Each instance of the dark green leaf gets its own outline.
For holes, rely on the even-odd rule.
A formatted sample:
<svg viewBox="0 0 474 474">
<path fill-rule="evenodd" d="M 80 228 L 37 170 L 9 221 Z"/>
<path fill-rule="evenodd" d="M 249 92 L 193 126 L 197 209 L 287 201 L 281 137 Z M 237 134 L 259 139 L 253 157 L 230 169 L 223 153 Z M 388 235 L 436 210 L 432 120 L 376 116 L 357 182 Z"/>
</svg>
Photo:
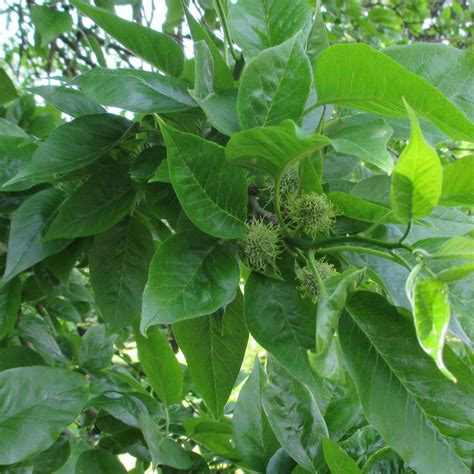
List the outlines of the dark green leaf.
<svg viewBox="0 0 474 474">
<path fill-rule="evenodd" d="M 13 83 L 3 68 L 0 68 L 0 104 L 4 104 L 11 101 L 17 97 L 17 93 L 15 87 Z"/>
<path fill-rule="evenodd" d="M 90 327 L 83 336 L 78 356 L 79 364 L 84 368 L 92 372 L 100 370 L 109 366 L 114 353 L 114 342 L 116 338 L 115 336 L 108 336 L 106 333 L 105 326 L 101 325 L 95 325 L 97 326 Z"/>
<path fill-rule="evenodd" d="M 316 3 L 316 12 L 311 29 L 309 35 L 306 48 L 308 56 L 312 64 L 313 64 L 321 52 L 328 47 L 329 47 L 328 32 L 322 16 L 320 8 L 320 4 Z"/>
<path fill-rule="evenodd" d="M 18 317 L 18 312 L 20 308 L 21 300 L 22 284 L 19 277 L 1 285 L 0 283 L 0 341 L 13 330 Z"/>
<path fill-rule="evenodd" d="M 74 474 L 125 474 L 127 471 L 118 459 L 109 452 L 102 449 L 91 449 L 83 452 L 79 457 L 76 464 Z"/>
<path fill-rule="evenodd" d="M 28 347 L 22 346 L 10 346 L 8 347 L 0 348 L 0 371 L 2 371 L 18 367 L 24 367 L 45 365 L 44 361 L 38 353 Z"/>
</svg>

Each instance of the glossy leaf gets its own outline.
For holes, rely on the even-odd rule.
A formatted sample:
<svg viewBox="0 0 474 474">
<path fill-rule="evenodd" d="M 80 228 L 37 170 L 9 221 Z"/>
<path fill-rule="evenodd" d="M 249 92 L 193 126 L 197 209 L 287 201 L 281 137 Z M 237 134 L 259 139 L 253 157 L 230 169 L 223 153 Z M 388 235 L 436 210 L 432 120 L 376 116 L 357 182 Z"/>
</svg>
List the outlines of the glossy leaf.
<svg viewBox="0 0 474 474">
<path fill-rule="evenodd" d="M 301 35 L 297 35 L 281 44 L 261 52 L 250 62 L 243 73 L 239 90 L 237 104 L 238 117 L 242 130 L 263 126 L 280 124 L 283 120 L 290 119 L 298 123 L 302 118 L 304 109 L 310 94 L 311 86 L 311 65 L 303 50 Z"/>
<path fill-rule="evenodd" d="M 54 217 L 55 213 L 63 198 L 63 192 L 52 188 L 48 188 L 35 194 L 23 202 L 12 217 L 10 230 L 6 269 L 3 278 L 5 282 L 49 256 L 59 252 L 69 244 L 71 240 L 59 239 L 46 242 L 41 241 L 48 227 Z"/>
<path fill-rule="evenodd" d="M 320 467 L 318 460 L 322 438 L 328 434 L 326 424 L 315 400 L 309 390 L 278 363 L 271 359 L 267 365 L 268 378 L 263 393 L 263 406 L 274 433 L 283 448 L 305 469 L 314 472 Z"/>
<path fill-rule="evenodd" d="M 247 187 L 244 175 L 240 170 L 233 169 L 226 161 L 224 148 L 214 143 L 193 135 L 181 132 L 162 123 L 161 127 L 167 148 L 169 170 L 173 187 L 188 218 L 201 230 L 216 237 L 229 239 L 242 237 L 246 231 L 245 220 L 247 212 Z"/>
<path fill-rule="evenodd" d="M 326 137 L 318 134 L 309 134 L 298 127 L 294 122 L 288 120 L 277 126 L 261 127 L 237 133 L 229 140 L 226 149 L 227 159 L 232 163 L 254 170 L 262 171 L 274 177 L 280 175 L 288 167 L 302 159 L 310 156 L 316 151 L 331 143 Z"/>
<path fill-rule="evenodd" d="M 30 161 L 21 172 L 9 181 L 5 186 L 25 181 L 34 181 L 35 183 L 48 182 L 56 177 L 84 167 L 94 162 L 117 144 L 129 130 L 132 125 L 130 121 L 122 117 L 110 114 L 99 114 L 79 117 L 72 121 L 60 125 L 53 131 L 45 142 L 40 145 Z"/>
<path fill-rule="evenodd" d="M 202 396 L 215 418 L 220 418 L 227 402 L 240 370 L 248 340 L 248 333 L 244 321 L 243 299 L 239 290 L 234 301 L 227 306 L 222 314 L 222 310 L 211 315 L 180 322 L 173 325 L 173 331 L 179 345 L 185 356 L 190 373 Z"/>
<path fill-rule="evenodd" d="M 76 373 L 68 372 L 63 369 L 37 366 L 16 368 L 0 372 L 0 464 L 14 464 L 48 448 L 59 436 L 62 430 L 76 419 L 83 407 L 87 399 L 87 391 L 84 377 Z"/>
<path fill-rule="evenodd" d="M 86 72 L 74 79 L 73 83 L 78 85 L 89 98 L 103 105 L 116 107 L 139 113 L 169 113 L 186 111 L 197 106 L 188 93 L 186 84 L 178 79 L 156 73 L 134 69 L 105 69 L 97 68 Z"/>
<path fill-rule="evenodd" d="M 88 329 L 82 338 L 82 342 L 79 351 L 78 357 L 80 366 L 92 372 L 103 369 L 109 366 L 114 353 L 114 342 L 116 338 L 115 336 L 111 336 L 106 334 L 105 326 L 101 325 L 97 325 Z"/>
<path fill-rule="evenodd" d="M 463 206 L 461 205 L 474 206 L 474 154 L 460 159 L 443 167 L 442 192 L 440 200 L 440 205 Z"/>
<path fill-rule="evenodd" d="M 440 92 L 427 81 L 408 70 L 383 53 L 374 50 L 363 44 L 343 44 L 330 47 L 321 53 L 315 66 L 315 79 L 319 103 L 338 105 L 393 117 L 406 117 L 407 113 L 404 106 L 403 97 L 417 114 L 432 122 L 440 130 L 454 139 L 472 141 L 474 134 L 474 124 L 461 112 Z"/>
<path fill-rule="evenodd" d="M 61 205 L 44 239 L 49 240 L 61 238 L 70 238 L 83 237 L 102 233 L 112 227 L 129 212 L 134 202 L 136 193 L 131 180 L 127 174 L 127 170 L 119 166 L 109 166 L 105 169 L 101 169 L 91 176 L 70 195 L 66 199 Z"/>
<path fill-rule="evenodd" d="M 75 468 L 75 474 L 111 474 L 109 473 L 125 474 L 127 471 L 116 456 L 113 455 L 109 452 L 103 449 L 92 449 L 82 452 L 77 461 Z"/>
<path fill-rule="evenodd" d="M 266 379 L 266 375 L 263 368 L 256 357 L 252 372 L 240 391 L 238 399 L 234 409 L 233 420 L 233 436 L 236 447 L 250 469 L 257 472 L 265 472 L 265 468 L 269 460 L 279 447 L 279 444 L 274 435 L 262 406 L 262 398 L 263 390 Z"/>
<path fill-rule="evenodd" d="M 329 438 L 324 437 L 322 441 L 324 456 L 330 470 L 331 474 L 360 474 L 363 472 L 358 467 L 354 460 L 334 441 Z"/>
<path fill-rule="evenodd" d="M 21 298 L 22 284 L 20 278 L 18 277 L 4 284 L 0 284 L 0 341 L 14 329 L 18 316 L 18 312 L 21 304 Z"/>
<path fill-rule="evenodd" d="M 144 372 L 147 376 L 154 391 L 163 403 L 168 405 L 181 402 L 183 395 L 183 372 L 166 338 L 162 333 L 158 326 L 149 327 L 145 338 L 138 330 L 135 334 L 137 346 L 138 356 Z"/>
<path fill-rule="evenodd" d="M 396 217 L 405 222 L 417 217 L 428 216 L 437 204 L 441 194 L 442 184 L 442 170 L 440 161 L 436 152 L 425 140 L 421 131 L 417 117 L 413 110 L 407 106 L 407 110 L 410 117 L 411 127 L 410 140 L 400 156 L 393 173 L 391 191 L 391 203 L 393 211 Z"/>
<path fill-rule="evenodd" d="M 277 46 L 308 27 L 311 19 L 311 10 L 307 1 L 303 0 L 239 0 L 229 5 L 229 26 L 233 39 L 242 49 L 247 60 L 253 58 L 260 52 L 273 46 Z"/>
<path fill-rule="evenodd" d="M 181 320 L 189 319 L 213 313 L 234 299 L 236 294 L 239 277 L 239 269 L 234 256 L 225 245 L 221 245 L 215 240 L 198 233 L 191 234 L 188 232 L 176 234 L 169 238 L 159 247 L 152 260 L 147 284 L 144 291 L 141 330 L 145 331 L 148 326 L 155 324 L 175 323 Z"/>
<path fill-rule="evenodd" d="M 90 271 L 92 287 L 94 291 L 94 297 L 109 331 L 114 332 L 132 323 L 140 315 L 142 295 L 146 283 L 147 273 L 154 249 L 152 237 L 147 227 L 135 218 L 130 217 L 123 220 L 110 230 L 96 238 L 94 245 L 90 254 Z"/>
<path fill-rule="evenodd" d="M 79 0 L 72 0 L 72 4 L 79 10 L 90 18 L 98 25 L 129 50 L 146 61 L 164 72 L 174 76 L 179 76 L 183 70 L 184 62 L 184 53 L 180 46 L 169 36 L 136 23 L 125 20 L 100 8 L 96 8 Z"/>
<path fill-rule="evenodd" d="M 356 385 L 366 418 L 379 432 L 387 443 L 398 452 L 408 466 L 420 473 L 468 472 L 474 438 L 471 429 L 474 411 L 472 404 L 473 379 L 471 371 L 449 348 L 445 348 L 445 361 L 448 368 L 458 380 L 457 385 L 443 376 L 429 356 L 425 354 L 418 344 L 412 322 L 404 318 L 380 296 L 373 293 L 363 292 L 352 298 L 339 324 L 339 337 L 348 369 Z"/>
</svg>

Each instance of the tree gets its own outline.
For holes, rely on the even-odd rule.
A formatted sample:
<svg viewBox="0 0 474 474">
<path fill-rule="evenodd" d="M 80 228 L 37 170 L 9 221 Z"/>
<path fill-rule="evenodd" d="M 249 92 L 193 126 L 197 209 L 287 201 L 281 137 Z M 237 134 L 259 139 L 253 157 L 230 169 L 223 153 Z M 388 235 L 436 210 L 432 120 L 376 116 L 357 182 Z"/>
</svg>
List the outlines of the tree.
<svg viewBox="0 0 474 474">
<path fill-rule="evenodd" d="M 474 192 L 473 54 L 469 49 L 469 11 L 464 2 L 318 3 L 303 0 L 166 2 L 168 12 L 161 32 L 153 29 L 148 2 L 130 1 L 132 19 L 117 16 L 114 6 L 128 2 L 74 0 L 40 5 L 21 1 L 6 7 L 5 18 L 21 26 L 5 44 L 0 80 L 0 267 L 4 269 L 0 287 L 0 472 L 66 473 L 177 472 L 371 472 L 466 473 L 471 470 L 474 440 L 473 314 Z M 124 453 L 135 459 L 127 465 Z"/>
</svg>

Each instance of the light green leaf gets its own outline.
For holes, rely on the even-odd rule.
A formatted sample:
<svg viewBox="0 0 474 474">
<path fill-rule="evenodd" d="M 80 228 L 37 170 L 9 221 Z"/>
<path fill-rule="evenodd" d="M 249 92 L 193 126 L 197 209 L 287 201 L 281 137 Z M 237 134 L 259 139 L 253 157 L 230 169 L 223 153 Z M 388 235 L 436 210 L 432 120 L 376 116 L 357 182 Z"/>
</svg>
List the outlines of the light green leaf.
<svg viewBox="0 0 474 474">
<path fill-rule="evenodd" d="M 45 142 L 41 144 L 33 155 L 32 159 L 19 174 L 6 183 L 4 187 L 8 188 L 9 185 L 25 181 L 37 183 L 48 182 L 58 177 L 91 164 L 120 142 L 133 125 L 130 121 L 122 117 L 110 114 L 98 114 L 78 117 L 72 121 L 58 126 L 49 136 Z"/>
<path fill-rule="evenodd" d="M 472 141 L 474 136 L 474 124 L 461 112 L 440 92 L 427 81 L 408 70 L 383 53 L 374 50 L 363 44 L 339 44 L 331 47 L 322 52 L 315 65 L 315 80 L 319 103 L 338 105 L 393 117 L 406 117 L 407 113 L 403 101 L 404 97 L 417 114 L 432 122 L 440 130 L 454 139 Z"/>
<path fill-rule="evenodd" d="M 303 49 L 301 35 L 297 35 L 281 44 L 261 52 L 248 64 L 242 76 L 237 103 L 237 109 L 240 125 L 243 130 L 261 126 L 280 124 L 283 120 L 290 119 L 298 123 L 300 122 L 311 91 L 311 65 Z"/>
<path fill-rule="evenodd" d="M 114 332 L 132 323 L 140 315 L 142 295 L 146 282 L 148 268 L 154 251 L 154 247 L 152 237 L 147 227 L 135 218 L 128 217 L 107 232 L 96 237 L 95 242 L 89 257 L 90 261 L 90 274 L 94 297 L 109 331 Z"/>
<path fill-rule="evenodd" d="M 354 460 L 334 441 L 324 436 L 322 441 L 324 456 L 330 470 L 331 474 L 360 474 L 363 472 L 358 467 Z"/>
<path fill-rule="evenodd" d="M 4 284 L 0 284 L 0 341 L 14 329 L 18 316 L 18 310 L 20 309 L 22 285 L 20 278 L 18 277 Z"/>
<path fill-rule="evenodd" d="M 256 356 L 253 369 L 251 374 L 241 389 L 235 407 L 232 421 L 233 425 L 233 436 L 235 444 L 245 463 L 252 470 L 258 472 L 264 472 L 268 461 L 279 447 L 279 444 L 269 424 L 267 416 L 263 410 L 262 401 L 263 390 L 266 379 L 266 375 Z"/>
<path fill-rule="evenodd" d="M 433 256 L 435 258 L 442 259 L 447 258 L 451 259 L 462 258 L 474 258 L 474 239 L 462 236 L 458 236 L 451 239 L 438 250 Z"/>
<path fill-rule="evenodd" d="M 226 245 L 222 245 L 217 241 L 199 233 L 184 232 L 176 234 L 169 238 L 159 247 L 152 260 L 147 284 L 144 291 L 141 330 L 145 331 L 148 326 L 155 324 L 175 323 L 181 320 L 194 318 L 210 314 L 214 312 L 234 299 L 236 294 L 239 277 L 239 267 L 234 256 Z"/>
<path fill-rule="evenodd" d="M 158 73 L 133 69 L 106 69 L 96 68 L 82 74 L 73 80 L 72 84 L 77 84 L 89 98 L 103 105 L 116 107 L 139 113 L 171 113 L 185 111 L 197 107 L 187 91 L 187 84 L 178 79 L 162 75 Z"/>
<path fill-rule="evenodd" d="M 107 450 L 98 448 L 100 449 L 92 449 L 83 451 L 79 457 L 76 464 L 74 473 L 77 474 L 126 474 L 126 470 L 117 457 L 113 455 Z"/>
<path fill-rule="evenodd" d="M 244 321 L 243 299 L 239 290 L 235 300 L 223 310 L 211 315 L 180 322 L 173 325 L 173 329 L 177 342 L 185 356 L 192 377 L 210 410 L 217 419 L 221 417 L 224 409 L 240 370 L 248 340 L 248 333 Z"/>
<path fill-rule="evenodd" d="M 229 4 L 229 16 L 228 20 L 232 38 L 242 49 L 247 60 L 253 58 L 260 52 L 273 46 L 277 46 L 303 30 L 307 29 L 311 20 L 311 10 L 307 0 L 239 0 Z"/>
<path fill-rule="evenodd" d="M 455 266 L 446 269 L 437 274 L 436 279 L 440 281 L 449 283 L 458 280 L 464 279 L 472 273 L 474 273 L 474 262 L 471 262 L 457 266 Z"/>
<path fill-rule="evenodd" d="M 245 221 L 247 213 L 247 185 L 243 172 L 230 166 L 226 160 L 224 148 L 217 144 L 203 139 L 197 136 L 179 131 L 161 123 L 161 128 L 167 148 L 169 170 L 172 183 L 179 200 L 188 218 L 201 230 L 216 237 L 230 239 L 242 237 L 246 230 Z"/>
<path fill-rule="evenodd" d="M 415 326 L 419 342 L 424 351 L 433 359 L 440 370 L 443 374 L 456 383 L 456 379 L 446 367 L 443 358 L 443 349 L 450 319 L 451 314 L 448 296 L 448 288 L 446 284 L 434 279 L 421 280 L 417 279 L 414 289 L 414 318 Z"/>
<path fill-rule="evenodd" d="M 190 468 L 192 463 L 188 453 L 175 441 L 162 433 L 159 427 L 153 419 L 148 415 L 143 412 L 140 416 L 140 425 L 151 455 L 153 466 L 156 470 L 156 466 L 165 465 L 181 470 L 186 470 Z"/>
<path fill-rule="evenodd" d="M 139 361 L 154 391 L 161 401 L 167 405 L 181 402 L 183 395 L 183 372 L 167 340 L 157 325 L 149 328 L 145 337 L 137 330 L 135 333 Z"/>
<path fill-rule="evenodd" d="M 105 326 L 101 325 L 97 325 L 89 328 L 82 338 L 82 342 L 78 353 L 79 364 L 84 368 L 93 372 L 103 369 L 109 366 L 114 353 L 114 342 L 117 336 L 111 336 L 106 334 Z"/>
<path fill-rule="evenodd" d="M 474 422 L 474 378 L 471 370 L 446 346 L 444 356 L 449 369 L 459 382 L 455 385 L 440 372 L 430 357 L 419 347 L 412 321 L 403 317 L 378 294 L 367 292 L 359 292 L 351 300 L 339 324 L 339 337 L 347 367 L 355 383 L 367 420 L 376 428 L 388 445 L 398 452 L 408 466 L 421 474 L 468 473 L 472 457 L 473 433 L 471 428 Z"/>
<path fill-rule="evenodd" d="M 226 148 L 227 159 L 232 163 L 254 170 L 262 171 L 274 177 L 278 176 L 288 167 L 296 163 L 303 158 L 311 156 L 314 152 L 329 144 L 329 140 L 325 136 L 317 134 L 310 134 L 302 130 L 292 120 L 288 120 L 277 126 L 261 127 L 237 133 L 231 137 Z"/>
<path fill-rule="evenodd" d="M 407 104 L 407 111 L 409 115 L 411 124 L 411 133 L 409 142 L 401 154 L 393 172 L 391 190 L 391 205 L 395 216 L 403 222 L 407 222 L 412 219 L 429 215 L 437 204 L 441 194 L 442 184 L 442 167 L 437 153 L 425 140 L 421 131 L 415 112 Z"/>
<path fill-rule="evenodd" d="M 180 46 L 169 36 L 136 23 L 125 20 L 100 8 L 96 8 L 79 0 L 72 0 L 71 3 L 79 10 L 90 18 L 98 25 L 129 50 L 136 55 L 164 72 L 176 77 L 180 75 L 183 70 L 184 64 L 184 53 Z"/>
<path fill-rule="evenodd" d="M 60 435 L 61 431 L 76 419 L 87 400 L 87 388 L 85 378 L 77 373 L 66 371 L 62 369 L 36 366 L 10 369 L 0 372 L 0 464 L 12 464 L 23 460 L 46 449 L 53 444 Z"/>
<path fill-rule="evenodd" d="M 67 32 L 72 29 L 72 17 L 65 11 L 59 11 L 54 8 L 45 5 L 43 6 L 35 5 L 31 10 L 31 19 L 37 32 L 41 35 L 43 46 L 45 46 L 59 35 Z"/>
<path fill-rule="evenodd" d="M 460 159 L 443 167 L 443 177 L 442 192 L 440 200 L 440 205 L 447 206 L 474 206 L 474 154 Z"/>
<path fill-rule="evenodd" d="M 3 68 L 0 67 L 0 104 L 4 104 L 11 101 L 17 97 L 17 93 L 14 85 L 10 78 Z"/>
<path fill-rule="evenodd" d="M 315 472 L 321 467 L 318 462 L 318 455 L 320 451 L 322 437 L 328 435 L 326 424 L 317 404 L 311 393 L 306 386 L 301 383 L 279 364 L 274 359 L 270 358 L 267 367 L 268 377 L 263 394 L 263 407 L 277 439 L 290 456 L 298 462 L 302 467 L 311 472 Z"/>
<path fill-rule="evenodd" d="M 49 187 L 33 195 L 24 201 L 14 214 L 11 220 L 6 268 L 3 278 L 5 283 L 16 275 L 49 256 L 59 252 L 67 246 L 71 241 L 66 239 L 59 239 L 47 242 L 42 241 L 47 229 L 64 197 L 63 192 Z"/>
</svg>

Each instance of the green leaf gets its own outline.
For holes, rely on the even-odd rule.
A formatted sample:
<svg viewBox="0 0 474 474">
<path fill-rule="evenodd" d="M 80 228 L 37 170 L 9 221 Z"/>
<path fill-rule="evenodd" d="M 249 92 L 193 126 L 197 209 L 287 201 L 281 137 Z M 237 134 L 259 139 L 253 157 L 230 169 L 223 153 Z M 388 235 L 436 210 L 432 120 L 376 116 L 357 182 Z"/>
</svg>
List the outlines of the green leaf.
<svg viewBox="0 0 474 474">
<path fill-rule="evenodd" d="M 83 237 L 102 233 L 116 224 L 129 212 L 134 202 L 136 193 L 132 181 L 127 173 L 128 169 L 121 166 L 110 166 L 99 170 L 91 176 L 70 195 L 66 199 L 61 205 L 46 235 L 44 240 L 48 240 L 60 238 L 70 238 Z"/>
<path fill-rule="evenodd" d="M 302 130 L 292 120 L 288 120 L 277 126 L 261 127 L 237 133 L 231 137 L 226 148 L 226 156 L 230 162 L 253 170 L 262 171 L 274 177 L 278 176 L 288 167 L 296 163 L 303 158 L 311 156 L 314 152 L 331 143 L 325 136 L 317 134 L 310 134 Z"/>
<path fill-rule="evenodd" d="M 9 282 L 2 285 L 0 283 L 0 340 L 6 337 L 14 329 L 18 316 L 18 312 L 20 308 L 21 300 L 22 284 L 19 277 L 9 281 Z"/>
<path fill-rule="evenodd" d="M 261 126 L 280 124 L 283 120 L 290 119 L 299 123 L 303 116 L 304 109 L 309 97 L 311 89 L 311 65 L 303 49 L 301 35 L 297 35 L 281 44 L 261 52 L 248 64 L 242 76 L 240 89 L 238 94 L 237 109 L 240 125 L 243 130 Z"/>
<path fill-rule="evenodd" d="M 309 35 L 307 43 L 306 50 L 308 56 L 312 65 L 314 63 L 321 52 L 329 46 L 328 32 L 321 13 L 320 9 L 320 5 L 318 2 L 316 5 L 316 11 L 311 29 Z"/>
<path fill-rule="evenodd" d="M 109 331 L 114 332 L 132 323 L 140 315 L 142 295 L 146 282 L 148 268 L 154 251 L 154 247 L 152 237 L 147 227 L 135 218 L 127 217 L 107 232 L 96 237 L 94 245 L 90 254 L 90 276 L 95 300 Z"/>
<path fill-rule="evenodd" d="M 116 146 L 131 128 L 133 124 L 128 120 L 120 116 L 109 114 L 99 114 L 78 117 L 72 121 L 58 126 L 49 136 L 45 142 L 41 144 L 33 155 L 32 159 L 19 174 L 6 183 L 4 187 L 17 183 L 27 181 L 37 183 L 48 182 L 60 176 L 82 168 L 92 163 Z"/>
<path fill-rule="evenodd" d="M 14 464 L 48 448 L 59 436 L 62 430 L 76 419 L 87 400 L 87 389 L 84 377 L 76 373 L 66 371 L 58 368 L 42 367 L 37 366 L 16 368 L 0 372 L 0 464 Z"/>
<path fill-rule="evenodd" d="M 433 359 L 440 370 L 444 375 L 454 382 L 457 380 L 446 367 L 443 358 L 443 349 L 451 315 L 450 306 L 448 298 L 448 288 L 446 284 L 434 279 L 428 279 L 426 280 L 417 280 L 414 289 L 414 296 L 413 309 L 415 326 L 419 342 L 424 351 Z"/>
<path fill-rule="evenodd" d="M 214 312 L 234 299 L 236 294 L 239 278 L 239 268 L 234 256 L 226 245 L 221 245 L 217 241 L 199 233 L 186 232 L 175 234 L 169 238 L 159 247 L 152 260 L 147 284 L 144 291 L 141 330 L 145 331 L 148 326 L 155 324 L 175 323 L 181 320 L 194 318 L 210 314 Z"/>
<path fill-rule="evenodd" d="M 356 385 L 367 420 L 376 428 L 388 445 L 397 451 L 409 467 L 420 473 L 468 473 L 472 455 L 472 444 L 474 440 L 471 427 L 474 421 L 474 402 L 472 396 L 474 389 L 474 378 L 471 371 L 449 348 L 445 348 L 445 362 L 458 381 L 455 385 L 440 372 L 430 357 L 423 352 L 417 341 L 412 321 L 404 318 L 379 295 L 363 291 L 352 298 L 339 324 L 339 337 L 347 367 Z"/>
<path fill-rule="evenodd" d="M 440 200 L 440 205 L 447 206 L 460 206 L 465 205 L 470 206 L 474 206 L 474 154 L 460 159 L 443 167 L 443 175 L 442 192 Z"/>
<path fill-rule="evenodd" d="M 75 474 L 109 474 L 113 473 L 120 474 L 126 474 L 126 470 L 117 457 L 116 457 L 104 449 L 92 449 L 83 451 L 77 461 L 75 468 Z"/>
<path fill-rule="evenodd" d="M 248 332 L 244 323 L 243 306 L 243 299 L 239 290 L 235 300 L 229 305 L 225 309 L 211 315 L 180 322 L 172 326 L 177 342 L 185 356 L 191 375 L 208 407 L 216 419 L 221 417 L 224 409 L 240 370 L 248 340 Z"/>
<path fill-rule="evenodd" d="M 363 472 L 358 467 L 354 460 L 334 441 L 329 438 L 324 437 L 322 441 L 324 456 L 330 470 L 331 474 L 360 474 Z"/>
<path fill-rule="evenodd" d="M 436 279 L 440 281 L 449 283 L 458 280 L 464 279 L 472 273 L 474 273 L 474 262 L 470 262 L 465 264 L 449 268 L 437 274 Z"/>
<path fill-rule="evenodd" d="M 104 325 L 96 325 L 88 329 L 82 338 L 82 342 L 79 351 L 78 357 L 80 366 L 87 370 L 94 372 L 108 367 L 114 354 L 114 342 L 117 336 L 107 336 Z"/>
<path fill-rule="evenodd" d="M 59 239 L 43 243 L 42 239 L 57 210 L 63 198 L 63 192 L 52 188 L 48 188 L 33 195 L 24 201 L 14 214 L 11 220 L 6 268 L 3 278 L 5 282 L 11 279 L 18 274 L 49 256 L 59 252 L 72 241 L 64 239 Z"/>
<path fill-rule="evenodd" d="M 387 144 L 393 132 L 392 128 L 383 120 L 364 115 L 357 115 L 343 120 L 339 123 L 329 129 L 329 137 L 334 148 L 338 153 L 354 155 L 364 162 L 373 164 L 385 172 L 390 172 L 394 168 L 393 159 L 387 150 Z"/>
<path fill-rule="evenodd" d="M 261 472 L 265 472 L 266 465 L 272 456 L 279 448 L 279 444 L 274 435 L 262 406 L 262 398 L 264 385 L 266 380 L 266 375 L 256 356 L 252 373 L 247 380 L 241 389 L 235 407 L 232 421 L 233 425 L 233 437 L 235 444 L 245 463 L 252 471 Z"/>
<path fill-rule="evenodd" d="M 474 259 L 474 239 L 466 237 L 459 236 L 451 239 L 438 250 L 433 256 L 434 258 L 441 259 L 447 258 L 451 259 L 462 258 L 467 258 Z"/>
<path fill-rule="evenodd" d="M 324 282 L 327 293 L 327 298 L 320 297 L 317 311 L 316 322 L 316 347 L 318 356 L 324 355 L 328 350 L 332 341 L 333 336 L 337 329 L 338 320 L 346 305 L 349 299 L 363 281 L 366 272 L 365 268 L 361 269 L 350 268 L 339 275 L 332 277 Z"/>
<path fill-rule="evenodd" d="M 374 50 L 363 44 L 339 44 L 331 47 L 322 52 L 315 65 L 315 79 L 319 104 L 333 104 L 393 117 L 406 117 L 407 113 L 403 102 L 403 98 L 407 101 L 417 114 L 432 122 L 440 130 L 454 139 L 472 141 L 474 134 L 474 124 L 461 112 L 440 92 L 427 81 L 408 70 L 383 53 Z"/>
<path fill-rule="evenodd" d="M 73 84 L 77 84 L 89 98 L 103 105 L 116 107 L 139 113 L 170 113 L 186 111 L 196 107 L 196 105 L 188 93 L 186 84 L 178 79 L 151 72 L 134 69 L 106 69 L 96 68 L 82 74 L 73 80 Z"/>
<path fill-rule="evenodd" d="M 232 38 L 242 49 L 247 60 L 253 58 L 260 52 L 270 47 L 279 45 L 299 32 L 308 28 L 311 20 L 311 8 L 306 0 L 240 0 L 229 4 L 229 16 L 228 20 Z"/>
<path fill-rule="evenodd" d="M 297 379 L 309 385 L 313 382 L 313 377 L 306 354 L 307 350 L 314 350 L 315 319 L 316 307 L 309 301 L 301 298 L 294 282 L 280 281 L 252 272 L 247 281 L 245 287 L 245 318 L 248 329 L 257 342 L 268 351 Z"/>
<path fill-rule="evenodd" d="M 135 333 L 139 361 L 154 391 L 161 401 L 167 405 L 181 402 L 183 395 L 183 372 L 167 340 L 158 326 L 153 326 L 147 330 L 146 337 L 142 336 L 138 330 Z"/>
<path fill-rule="evenodd" d="M 90 18 L 98 25 L 129 50 L 136 55 L 162 71 L 171 75 L 177 77 L 182 73 L 184 65 L 184 53 L 180 46 L 169 36 L 136 23 L 125 20 L 103 9 L 97 8 L 78 0 L 72 0 L 71 3 L 79 10 Z"/>
<path fill-rule="evenodd" d="M 7 347 L 0 348 L 0 371 L 6 370 L 19 367 L 25 367 L 46 365 L 44 361 L 38 353 L 28 347 L 22 346 L 9 346 Z"/>
<path fill-rule="evenodd" d="M 17 93 L 14 85 L 10 78 L 3 68 L 0 67 L 0 104 L 5 104 L 11 101 L 17 97 Z"/>
<path fill-rule="evenodd" d="M 317 404 L 311 393 L 306 386 L 301 383 L 279 364 L 270 357 L 267 367 L 268 377 L 263 394 L 263 407 L 277 439 L 290 456 L 294 459 L 305 469 L 311 472 L 316 472 L 320 467 L 318 459 L 322 437 L 328 435 L 326 424 Z"/>
<path fill-rule="evenodd" d="M 401 154 L 393 172 L 390 198 L 393 211 L 396 217 L 402 222 L 406 222 L 414 218 L 428 216 L 436 206 L 441 195 L 442 183 L 442 168 L 438 155 L 425 140 L 421 131 L 415 112 L 407 104 L 407 111 L 409 115 L 411 124 L 411 133 L 409 142 Z"/>
<path fill-rule="evenodd" d="M 31 10 L 31 19 L 37 32 L 41 35 L 43 46 L 45 46 L 58 36 L 61 34 L 68 32 L 72 29 L 72 17 L 65 11 L 59 11 L 53 8 L 46 6 L 40 6 L 36 5 Z"/>
<path fill-rule="evenodd" d="M 151 455 L 153 466 L 156 470 L 156 466 L 164 465 L 172 467 L 176 469 L 185 470 L 190 469 L 192 462 L 188 453 L 175 441 L 162 433 L 159 427 L 149 415 L 142 413 L 140 416 L 140 425 Z"/>
<path fill-rule="evenodd" d="M 106 113 L 105 109 L 95 102 L 90 99 L 83 93 L 79 90 L 62 86 L 39 86 L 30 88 L 31 92 L 42 97 L 49 103 L 53 105 L 58 110 L 74 117 Z"/>
<path fill-rule="evenodd" d="M 179 200 L 188 218 L 201 230 L 216 237 L 230 239 L 242 237 L 246 231 L 245 221 L 247 213 L 247 185 L 243 172 L 232 168 L 226 160 L 224 148 L 217 144 L 203 139 L 197 136 L 179 131 L 161 123 L 161 129 L 166 143 L 168 156 L 167 160 L 172 183 Z"/>
</svg>

